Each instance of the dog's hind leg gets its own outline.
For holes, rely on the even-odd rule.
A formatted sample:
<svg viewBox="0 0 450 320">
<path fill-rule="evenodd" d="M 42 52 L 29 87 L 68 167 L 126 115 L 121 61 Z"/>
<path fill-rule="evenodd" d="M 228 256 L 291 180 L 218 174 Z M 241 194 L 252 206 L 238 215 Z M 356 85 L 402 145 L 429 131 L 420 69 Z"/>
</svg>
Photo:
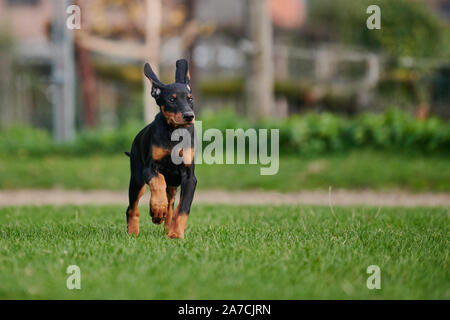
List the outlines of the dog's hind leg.
<svg viewBox="0 0 450 320">
<path fill-rule="evenodd" d="M 183 239 L 192 202 L 197 183 L 197 180 L 192 170 L 192 172 L 189 176 L 182 179 L 181 186 L 180 202 L 173 216 L 173 220 L 169 230 L 168 235 L 171 238 L 178 238 Z"/>
<path fill-rule="evenodd" d="M 139 200 L 145 192 L 146 187 L 145 183 L 138 183 L 133 177 L 130 179 L 129 192 L 129 205 L 126 212 L 127 219 L 128 233 L 130 234 L 139 235 L 139 211 L 138 206 Z"/>
</svg>

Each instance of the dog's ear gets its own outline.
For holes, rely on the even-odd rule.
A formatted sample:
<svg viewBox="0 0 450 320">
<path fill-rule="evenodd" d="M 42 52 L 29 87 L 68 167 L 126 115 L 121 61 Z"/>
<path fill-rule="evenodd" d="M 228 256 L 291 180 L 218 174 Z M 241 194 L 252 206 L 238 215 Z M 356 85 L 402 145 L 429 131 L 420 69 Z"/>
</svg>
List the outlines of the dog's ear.
<svg viewBox="0 0 450 320">
<path fill-rule="evenodd" d="M 151 93 L 154 98 L 156 98 L 160 95 L 161 91 L 161 89 L 165 86 L 158 78 L 148 63 L 146 63 L 144 67 L 144 72 L 145 76 L 149 79 L 152 85 L 152 89 Z"/>
<path fill-rule="evenodd" d="M 177 83 L 189 84 L 188 68 L 188 64 L 187 60 L 183 59 L 181 59 L 176 62 L 176 70 L 175 79 Z"/>
</svg>

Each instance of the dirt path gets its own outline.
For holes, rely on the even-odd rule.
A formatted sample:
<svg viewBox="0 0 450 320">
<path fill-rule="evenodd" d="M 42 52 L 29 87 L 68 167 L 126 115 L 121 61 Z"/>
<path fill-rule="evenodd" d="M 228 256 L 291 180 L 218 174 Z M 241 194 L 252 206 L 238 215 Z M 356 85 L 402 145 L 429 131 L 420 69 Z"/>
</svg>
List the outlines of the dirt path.
<svg viewBox="0 0 450 320">
<path fill-rule="evenodd" d="M 335 190 L 330 193 L 326 191 L 307 191 L 292 193 L 284 193 L 261 191 L 246 191 L 232 192 L 216 190 L 198 190 L 195 196 L 195 203 L 224 204 L 240 205 L 245 204 L 298 204 L 321 205 L 329 205 L 331 200 L 332 205 L 358 205 L 381 206 L 403 206 L 407 207 L 422 206 L 450 206 L 450 193 L 425 193 L 415 194 L 397 191 L 387 192 L 361 191 Z M 56 205 L 73 204 L 77 205 L 94 204 L 116 204 L 127 205 L 127 191 L 84 191 L 53 189 L 51 190 L 20 190 L 0 191 L 0 206 L 31 205 Z M 140 203 L 146 203 L 150 200 L 148 191 Z"/>
</svg>

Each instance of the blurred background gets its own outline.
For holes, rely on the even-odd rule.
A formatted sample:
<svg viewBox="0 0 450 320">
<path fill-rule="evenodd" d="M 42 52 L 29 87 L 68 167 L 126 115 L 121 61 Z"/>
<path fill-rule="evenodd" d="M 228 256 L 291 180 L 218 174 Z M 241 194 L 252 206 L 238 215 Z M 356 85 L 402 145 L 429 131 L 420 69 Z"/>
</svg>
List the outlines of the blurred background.
<svg viewBox="0 0 450 320">
<path fill-rule="evenodd" d="M 137 131 L 151 121 L 158 110 L 151 98 L 142 70 L 144 62 L 150 62 L 163 82 L 174 82 L 175 60 L 186 57 L 190 63 L 191 86 L 195 93 L 197 118 L 204 121 L 203 128 L 280 128 L 281 168 L 277 177 L 260 177 L 255 166 L 199 166 L 199 187 L 263 189 L 286 191 L 334 187 L 350 189 L 403 189 L 411 191 L 450 191 L 450 95 L 450 0 L 183 0 L 0 0 L 0 189 L 39 188 L 126 189 L 128 176 L 127 158 L 121 152 L 128 150 Z M 66 29 L 67 6 L 75 4 L 81 7 L 81 30 Z M 367 7 L 374 4 L 381 8 L 381 29 L 370 30 L 366 27 Z M 216 181 L 217 173 L 225 170 L 227 178 Z"/>
</svg>

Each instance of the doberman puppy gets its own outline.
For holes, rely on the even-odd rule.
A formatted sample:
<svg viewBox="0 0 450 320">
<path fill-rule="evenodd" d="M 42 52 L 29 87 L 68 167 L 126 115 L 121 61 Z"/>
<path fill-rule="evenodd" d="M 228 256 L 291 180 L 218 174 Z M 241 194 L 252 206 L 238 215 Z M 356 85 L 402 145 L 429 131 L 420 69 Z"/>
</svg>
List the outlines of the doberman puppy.
<svg viewBox="0 0 450 320">
<path fill-rule="evenodd" d="M 130 153 L 125 152 L 130 158 L 131 176 L 129 188 L 129 205 L 126 212 L 128 229 L 129 234 L 139 235 L 139 216 L 138 203 L 148 184 L 151 192 L 150 205 L 150 213 L 153 223 L 160 225 L 164 219 L 164 227 L 170 238 L 184 238 L 185 229 L 197 182 L 194 172 L 194 154 L 195 128 L 194 130 L 195 115 L 193 111 L 193 98 L 189 82 L 187 61 L 183 59 L 176 62 L 176 83 L 165 85 L 159 80 L 148 63 L 144 66 L 144 73 L 152 85 L 151 94 L 161 109 L 152 122 L 140 131 L 133 141 Z M 178 128 L 183 128 L 184 132 L 191 138 L 188 147 L 175 148 L 181 142 L 172 140 L 172 133 Z M 181 186 L 180 202 L 174 212 L 174 203 L 178 185 Z M 179 156 L 180 164 L 173 161 L 174 154 Z"/>
</svg>

